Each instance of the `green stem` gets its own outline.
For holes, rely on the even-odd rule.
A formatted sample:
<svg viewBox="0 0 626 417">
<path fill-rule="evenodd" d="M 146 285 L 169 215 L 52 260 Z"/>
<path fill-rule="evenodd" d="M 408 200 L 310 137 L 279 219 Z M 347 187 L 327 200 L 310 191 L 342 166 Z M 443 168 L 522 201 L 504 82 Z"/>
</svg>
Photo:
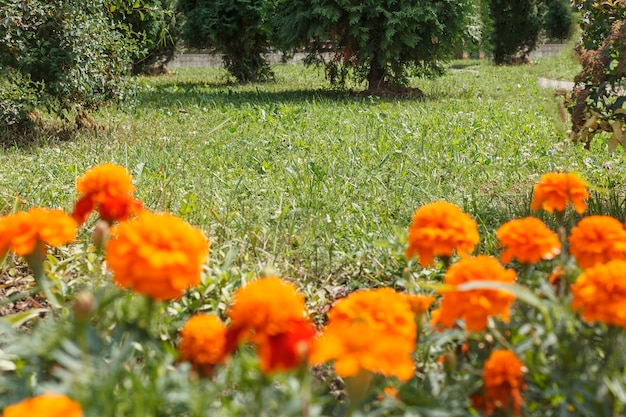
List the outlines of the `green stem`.
<svg viewBox="0 0 626 417">
<path fill-rule="evenodd" d="M 45 257 L 45 249 L 42 242 L 38 241 L 34 249 L 30 254 L 24 255 L 25 260 L 33 273 L 36 282 L 50 305 L 55 308 L 60 308 L 61 306 L 56 296 L 52 291 L 50 284 L 50 282 L 45 275 L 43 264 Z"/>
<path fill-rule="evenodd" d="M 300 383 L 300 393 L 301 401 L 302 417 L 310 417 L 310 406 L 312 397 L 311 388 L 312 383 L 311 378 L 312 380 L 311 372 L 306 364 L 302 364 L 298 370 L 298 375 Z"/>
</svg>

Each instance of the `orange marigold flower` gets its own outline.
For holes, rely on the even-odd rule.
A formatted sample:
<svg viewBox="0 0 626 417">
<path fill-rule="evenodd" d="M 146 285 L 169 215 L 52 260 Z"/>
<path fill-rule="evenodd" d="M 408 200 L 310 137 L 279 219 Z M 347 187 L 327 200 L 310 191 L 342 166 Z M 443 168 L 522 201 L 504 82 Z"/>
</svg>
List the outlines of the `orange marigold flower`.
<svg viewBox="0 0 626 417">
<path fill-rule="evenodd" d="M 626 327 L 626 286 L 626 281 L 623 276 L 626 269 L 626 260 L 615 260 L 604 264 L 599 264 L 586 270 L 579 276 L 571 287 L 571 291 L 573 295 L 572 306 L 573 310 L 579 310 L 583 319 L 589 322 L 602 322 L 609 324 Z"/>
<path fill-rule="evenodd" d="M 177 217 L 167 213 L 157 214 L 144 211 L 134 219 L 121 223 L 110 231 L 112 236 L 106 248 L 107 267 L 113 272 L 115 282 L 122 287 L 128 288 L 157 300 L 167 300 L 176 298 L 182 295 L 185 289 L 197 285 L 200 281 L 202 264 L 209 248 L 208 241 L 202 232 Z"/>
<path fill-rule="evenodd" d="M 456 205 L 443 201 L 423 205 L 414 214 L 408 232 L 408 246 L 406 250 L 406 256 L 408 260 L 415 255 L 419 254 L 419 261 L 422 266 L 433 265 L 435 256 L 441 256 L 448 257 L 452 255 L 455 249 L 462 256 L 472 253 L 474 246 L 480 242 L 476 223 L 468 214 L 464 213 Z"/>
<path fill-rule="evenodd" d="M 132 183 L 132 179 L 126 168 L 113 164 L 107 163 L 92 168 L 85 172 L 82 177 L 78 178 L 76 186 L 78 192 L 81 196 L 76 203 L 72 215 L 78 223 L 83 223 L 91 211 L 98 209 L 101 219 L 110 222 L 128 219 L 131 215 L 140 211 L 142 206 L 140 202 L 134 199 L 133 195 L 135 188 Z"/>
<path fill-rule="evenodd" d="M 621 259 L 626 259 L 626 231 L 623 224 L 616 219 L 608 216 L 590 216 L 582 219 L 572 230 L 569 237 L 570 248 L 570 252 L 574 257 L 581 268 L 585 269 L 600 263 L 605 263 L 612 260 Z"/>
<path fill-rule="evenodd" d="M 376 372 L 386 376 L 394 375 L 401 380 L 408 380 L 414 373 L 414 365 L 412 355 L 416 341 L 416 326 L 413 312 L 406 296 L 389 288 L 371 290 L 363 290 L 355 292 L 337 302 L 328 313 L 328 322 L 322 334 L 314 343 L 311 355 L 311 362 L 317 364 L 332 360 L 337 374 L 343 377 L 353 377 L 364 371 Z"/>
<path fill-rule="evenodd" d="M 239 343 L 249 340 L 258 347 L 262 370 L 266 373 L 296 367 L 307 358 L 309 344 L 315 335 L 315 328 L 309 321 L 304 300 L 294 285 L 277 277 L 272 276 L 256 280 L 237 290 L 234 296 L 234 301 L 227 314 L 231 320 L 227 336 L 227 351 L 233 351 Z"/>
<path fill-rule="evenodd" d="M 181 338 L 179 348 L 180 355 L 182 360 L 191 362 L 197 368 L 202 370 L 207 373 L 210 373 L 214 365 L 221 363 L 226 358 L 226 326 L 217 316 L 206 314 L 196 314 L 189 319 L 183 327 L 180 334 Z"/>
<path fill-rule="evenodd" d="M 584 182 L 575 173 L 548 173 L 541 176 L 541 181 L 534 186 L 531 208 L 534 212 L 542 208 L 551 213 L 556 210 L 558 212 L 563 212 L 568 204 L 572 203 L 576 211 L 581 214 L 585 212 L 586 208 L 585 200 L 588 199 L 589 195 Z"/>
<path fill-rule="evenodd" d="M 274 334 L 268 335 L 266 340 L 258 345 L 262 372 L 268 373 L 292 369 L 306 362 L 309 355 L 309 347 L 316 335 L 316 330 L 314 325 L 306 319 L 292 321 L 286 331 Z"/>
<path fill-rule="evenodd" d="M 548 282 L 553 286 L 558 286 L 560 283 L 566 272 L 561 266 L 556 266 L 553 270 L 548 278 Z"/>
<path fill-rule="evenodd" d="M 505 248 L 501 255 L 501 259 L 503 263 L 507 264 L 511 262 L 513 258 L 517 259 L 520 263 L 534 264 L 538 262 L 542 259 L 549 260 L 553 258 L 560 253 L 561 244 L 557 235 L 546 226 L 540 219 L 533 217 L 527 217 L 525 218 L 512 220 L 502 225 L 496 232 L 496 236 L 499 240 L 500 246 Z"/>
<path fill-rule="evenodd" d="M 57 247 L 75 240 L 77 231 L 77 223 L 62 210 L 37 208 L 32 209 L 5 216 L 0 218 L 0 256 L 11 250 L 18 255 L 24 256 L 34 252 L 38 244 L 46 244 Z"/>
<path fill-rule="evenodd" d="M 434 295 L 427 295 L 407 294 L 407 300 L 408 300 L 412 310 L 416 315 L 422 315 L 426 313 L 432 304 L 434 300 Z"/>
<path fill-rule="evenodd" d="M 519 360 L 515 354 L 508 350 L 496 350 L 491 353 L 489 358 L 485 363 L 483 369 L 483 377 L 485 392 L 484 402 L 485 414 L 489 415 L 496 409 L 512 410 L 514 414 L 519 415 L 521 405 L 523 402 L 521 392 L 525 387 L 523 382 L 524 366 L 523 362 Z"/>
<path fill-rule="evenodd" d="M 488 316 L 498 316 L 508 323 L 510 306 L 516 297 L 511 293 L 504 290 L 482 289 L 459 291 L 455 287 L 462 284 L 474 281 L 486 281 L 510 284 L 516 281 L 516 273 L 512 270 L 505 269 L 499 263 L 497 259 L 482 255 L 476 257 L 463 259 L 449 268 L 444 279 L 444 285 L 453 287 L 441 290 L 443 294 L 439 308 L 432 312 L 432 324 L 441 325 L 446 328 L 452 328 L 457 320 L 465 320 L 466 331 L 481 331 L 486 328 Z"/>
<path fill-rule="evenodd" d="M 32 416 L 43 417 L 82 417 L 83 413 L 80 404 L 64 395 L 54 394 L 46 394 L 26 399 L 16 404 L 6 407 L 1 417 L 28 417 Z"/>
</svg>

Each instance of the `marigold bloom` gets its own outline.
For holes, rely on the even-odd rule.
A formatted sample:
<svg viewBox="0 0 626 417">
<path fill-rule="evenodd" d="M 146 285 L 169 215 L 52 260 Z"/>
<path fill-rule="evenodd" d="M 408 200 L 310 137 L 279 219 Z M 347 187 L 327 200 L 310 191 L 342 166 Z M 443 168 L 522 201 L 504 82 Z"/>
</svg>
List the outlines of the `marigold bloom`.
<svg viewBox="0 0 626 417">
<path fill-rule="evenodd" d="M 227 350 L 231 351 L 240 343 L 248 340 L 258 347 L 262 371 L 267 372 L 290 369 L 297 366 L 307 358 L 309 343 L 315 335 L 315 328 L 309 321 L 304 300 L 294 285 L 277 277 L 272 276 L 256 280 L 237 290 L 234 296 L 234 301 L 227 313 L 231 321 L 229 327 L 227 337 Z"/>
<path fill-rule="evenodd" d="M 75 240 L 77 229 L 77 223 L 62 210 L 37 208 L 0 217 L 0 257 L 10 249 L 18 255 L 23 256 L 33 253 L 39 242 L 57 247 Z"/>
<path fill-rule="evenodd" d="M 113 272 L 115 282 L 122 287 L 128 288 L 157 300 L 167 300 L 176 298 L 182 295 L 185 289 L 197 285 L 200 281 L 202 263 L 206 257 L 209 245 L 203 233 L 177 217 L 167 213 L 156 214 L 145 211 L 131 220 L 122 223 L 111 229 L 112 237 L 106 248 L 107 267 Z"/>
<path fill-rule="evenodd" d="M 261 367 L 263 372 L 268 373 L 292 369 L 303 363 L 308 359 L 309 353 L 309 347 L 316 335 L 316 330 L 314 325 L 307 319 L 293 320 L 285 331 L 267 336 L 266 340 L 258 344 Z"/>
<path fill-rule="evenodd" d="M 521 263 L 534 264 L 538 262 L 542 259 L 549 260 L 553 258 L 560 253 L 561 244 L 557 235 L 546 226 L 540 219 L 533 217 L 527 217 L 525 218 L 512 220 L 502 225 L 496 232 L 496 236 L 499 240 L 500 246 L 505 248 L 501 255 L 501 259 L 504 264 L 510 263 L 514 257 Z"/>
<path fill-rule="evenodd" d="M 416 325 L 413 312 L 406 296 L 389 288 L 371 290 L 363 290 L 355 292 L 337 302 L 328 313 L 328 322 L 322 334 L 314 343 L 310 361 L 317 364 L 332 360 L 337 374 L 343 377 L 353 377 L 365 370 L 388 376 L 394 375 L 401 380 L 408 380 L 414 373 L 414 365 L 412 355 L 416 341 Z"/>
<path fill-rule="evenodd" d="M 29 417 L 33 416 L 40 417 L 82 417 L 83 413 L 80 404 L 64 395 L 54 394 L 46 394 L 26 399 L 16 404 L 6 407 L 1 417 Z"/>
<path fill-rule="evenodd" d="M 600 263 L 605 263 L 612 260 L 621 259 L 626 259 L 626 231 L 623 224 L 616 219 L 608 216 L 590 216 L 582 219 L 572 230 L 569 237 L 570 248 L 570 252 L 574 257 L 581 268 L 585 269 Z"/>
<path fill-rule="evenodd" d="M 434 300 L 434 295 L 424 295 L 411 294 L 407 295 L 407 300 L 408 300 L 412 310 L 416 315 L 422 315 L 426 313 L 432 304 Z"/>
<path fill-rule="evenodd" d="M 516 279 L 516 273 L 512 270 L 505 269 L 499 263 L 497 259 L 482 255 L 476 257 L 463 259 L 449 268 L 444 279 L 444 284 L 453 288 L 441 290 L 443 294 L 439 308 L 432 312 L 432 324 L 441 325 L 446 328 L 452 328 L 457 320 L 464 320 L 466 325 L 466 331 L 481 331 L 486 328 L 488 316 L 498 316 L 508 323 L 510 306 L 516 297 L 511 293 L 504 290 L 482 289 L 459 291 L 455 287 L 462 284 L 474 281 L 487 281 L 499 283 L 512 284 Z"/>
<path fill-rule="evenodd" d="M 114 164 L 107 163 L 92 168 L 85 172 L 82 177 L 78 178 L 76 186 L 78 192 L 81 196 L 76 203 L 72 215 L 78 223 L 83 223 L 91 211 L 98 209 L 101 219 L 110 222 L 128 219 L 133 214 L 140 211 L 142 204 L 133 197 L 135 189 L 132 183 L 132 178 L 125 168 Z"/>
<path fill-rule="evenodd" d="M 484 403 L 486 416 L 490 414 L 496 409 L 510 409 L 516 414 L 520 415 L 520 408 L 523 401 L 521 392 L 525 387 L 523 382 L 524 364 L 517 357 L 514 353 L 508 350 L 496 350 L 491 353 L 489 358 L 485 363 L 483 369 L 483 377 L 485 392 Z"/>
<path fill-rule="evenodd" d="M 538 211 L 540 207 L 551 213 L 556 210 L 558 212 L 563 212 L 568 204 L 572 203 L 576 211 L 581 214 L 585 212 L 586 208 L 586 204 L 585 200 L 588 199 L 589 195 L 584 182 L 575 173 L 548 173 L 541 176 L 541 181 L 534 186 L 531 207 L 532 211 Z"/>
<path fill-rule="evenodd" d="M 178 350 L 182 360 L 191 362 L 196 367 L 209 374 L 214 365 L 221 363 L 225 358 L 226 354 L 225 350 L 226 344 L 226 326 L 217 316 L 206 314 L 196 314 L 189 319 L 183 327 L 180 334 L 181 338 Z"/>
<path fill-rule="evenodd" d="M 472 252 L 475 245 L 479 243 L 479 237 L 476 222 L 467 214 L 462 212 L 460 208 L 448 202 L 442 201 L 423 205 L 414 214 L 408 232 L 408 246 L 406 250 L 406 256 L 408 260 L 415 255 L 419 254 L 419 261 L 422 266 L 433 265 L 435 256 L 441 256 L 448 257 L 452 255 L 455 249 L 462 257 Z"/>
<path fill-rule="evenodd" d="M 615 260 L 604 264 L 599 264 L 585 270 L 570 288 L 573 296 L 572 305 L 573 310 L 579 310 L 583 319 L 589 322 L 597 321 L 619 326 L 626 327 L 626 283 L 624 276 L 626 269 L 626 260 Z"/>
</svg>

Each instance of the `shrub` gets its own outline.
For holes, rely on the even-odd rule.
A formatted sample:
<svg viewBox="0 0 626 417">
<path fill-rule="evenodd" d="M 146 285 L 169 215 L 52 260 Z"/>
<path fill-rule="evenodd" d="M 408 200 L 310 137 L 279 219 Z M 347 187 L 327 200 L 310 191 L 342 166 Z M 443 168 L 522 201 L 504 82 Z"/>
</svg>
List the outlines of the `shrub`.
<svg viewBox="0 0 626 417">
<path fill-rule="evenodd" d="M 270 0 L 181 0 L 179 4 L 186 18 L 186 22 L 183 26 L 183 36 L 189 47 L 210 48 L 211 53 L 222 54 L 223 63 L 228 71 L 240 82 L 253 82 L 267 80 L 273 76 L 268 62 L 263 55 L 268 52 L 269 45 L 268 40 L 269 33 L 266 14 Z"/>
<path fill-rule="evenodd" d="M 92 110 L 111 100 L 124 97 L 128 92 L 128 84 L 125 77 L 132 54 L 136 51 L 136 45 L 112 25 L 106 13 L 108 9 L 105 0 L 85 2 L 76 0 L 32 1 L 7 0 L 0 10 L 0 36 L 3 40 L 0 50 L 0 68 L 20 75 L 9 78 L 6 91 L 18 89 L 24 82 L 34 88 L 26 89 L 32 94 L 37 94 L 38 101 L 59 115 L 66 116 L 73 111 L 82 119 L 87 111 Z M 14 114 L 21 119 L 29 108 L 22 100 L 23 110 Z M 32 86 L 42 86 L 40 90 Z M 14 123 L 20 122 L 15 118 Z"/>
<path fill-rule="evenodd" d="M 626 146 L 624 122 L 626 111 L 624 107 L 626 100 L 623 89 L 626 78 L 626 26 L 624 22 L 626 15 L 626 6 L 623 2 L 601 3 L 591 1 L 577 0 L 574 4 L 581 13 L 580 25 L 582 30 L 582 37 L 576 48 L 581 60 L 582 70 L 575 78 L 575 87 L 565 100 L 572 118 L 572 127 L 571 140 L 583 142 L 588 149 L 595 134 L 605 131 L 610 133 L 609 150 L 613 150 L 619 145 Z"/>
<path fill-rule="evenodd" d="M 493 59 L 496 64 L 510 64 L 516 62 L 524 62 L 528 54 L 535 49 L 540 32 L 541 24 L 537 0 L 522 0 L 518 1 L 498 0 L 491 0 L 490 11 L 493 22 L 493 31 L 491 35 L 491 42 L 493 46 Z"/>
<path fill-rule="evenodd" d="M 310 53 L 308 62 L 324 63 L 331 83 L 342 84 L 350 74 L 358 81 L 367 81 L 370 90 L 386 89 L 390 87 L 406 85 L 408 74 L 435 74 L 441 71 L 440 63 L 453 55 L 455 42 L 459 41 L 467 27 L 466 17 L 472 2 L 444 0 L 431 1 L 353 0 L 286 0 L 278 2 L 276 12 L 276 31 L 275 42 L 281 49 L 304 48 Z M 330 52 L 332 56 L 323 55 Z"/>
<path fill-rule="evenodd" d="M 28 76 L 24 76 L 20 73 L 13 70 L 0 71 L 0 112 L 2 119 L 0 122 L 0 126 L 10 127 L 12 129 L 26 127 L 29 121 L 29 115 L 33 112 L 38 101 L 43 85 L 31 82 Z"/>
<path fill-rule="evenodd" d="M 145 0 L 141 2 L 124 0 L 119 0 L 112 13 L 117 22 L 128 25 L 128 30 L 124 29 L 141 47 L 133 57 L 132 74 L 152 74 L 164 72 L 165 65 L 174 58 L 175 54 L 180 51 L 182 44 L 182 27 L 184 15 L 176 8 L 177 0 Z"/>
<path fill-rule="evenodd" d="M 546 36 L 552 40 L 566 40 L 572 36 L 574 28 L 574 22 L 572 8 L 569 1 L 565 0 L 546 0 L 545 6 L 547 10 L 544 15 L 543 20 L 543 28 Z"/>
</svg>

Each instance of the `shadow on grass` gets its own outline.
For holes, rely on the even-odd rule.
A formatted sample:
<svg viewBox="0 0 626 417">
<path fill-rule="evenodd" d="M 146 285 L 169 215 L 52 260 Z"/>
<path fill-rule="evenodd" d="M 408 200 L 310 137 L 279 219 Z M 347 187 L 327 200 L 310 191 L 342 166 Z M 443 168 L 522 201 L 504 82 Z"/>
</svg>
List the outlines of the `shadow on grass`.
<svg viewBox="0 0 626 417">
<path fill-rule="evenodd" d="M 45 120 L 22 127 L 18 129 L 5 127 L 0 129 L 0 150 L 13 149 L 17 149 L 26 151 L 53 145 L 56 143 L 73 141 L 78 136 L 80 129 L 73 123 L 64 122 L 59 120 Z"/>
<path fill-rule="evenodd" d="M 237 107 L 252 104 L 301 104 L 317 102 L 336 102 L 340 104 L 352 103 L 391 102 L 410 102 L 430 100 L 431 95 L 421 96 L 414 94 L 403 94 L 402 91 L 396 94 L 375 95 L 361 90 L 323 88 L 315 89 L 302 89 L 282 90 L 279 82 L 244 85 L 231 83 L 173 82 L 167 82 L 151 86 L 149 91 L 144 90 L 136 94 L 139 106 L 154 109 L 193 106 L 233 106 Z M 463 97 L 465 93 L 459 90 L 448 95 Z"/>
</svg>

